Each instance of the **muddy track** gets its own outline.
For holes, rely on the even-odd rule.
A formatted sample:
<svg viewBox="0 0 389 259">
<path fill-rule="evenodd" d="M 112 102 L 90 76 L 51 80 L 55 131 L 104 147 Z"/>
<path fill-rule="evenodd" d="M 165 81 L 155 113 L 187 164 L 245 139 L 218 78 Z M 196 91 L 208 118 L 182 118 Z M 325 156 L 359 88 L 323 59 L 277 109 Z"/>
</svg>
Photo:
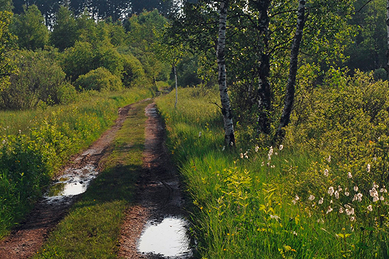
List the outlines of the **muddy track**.
<svg viewBox="0 0 389 259">
<path fill-rule="evenodd" d="M 49 202 L 45 197 L 38 201 L 35 207 L 27 217 L 25 221 L 19 224 L 19 226 L 12 230 L 11 234 L 0 242 L 0 258 L 9 259 L 13 259 L 28 258 L 38 251 L 47 237 L 48 234 L 58 223 L 66 215 L 68 210 L 80 195 L 76 195 L 61 200 L 61 202 Z M 118 130 L 122 127 L 123 123 L 126 118 L 129 111 L 134 105 L 129 105 L 122 108 L 118 111 L 119 116 L 114 125 L 108 130 L 95 142 L 86 150 L 82 153 L 74 157 L 71 162 L 62 170 L 58 177 L 62 174 L 68 173 L 79 174 L 83 174 L 85 166 L 91 166 L 98 171 L 102 168 L 101 161 L 102 157 L 106 155 L 106 151 L 113 140 Z"/>
<path fill-rule="evenodd" d="M 155 103 L 151 103 L 146 107 L 145 112 L 148 117 L 145 130 L 145 147 L 143 155 L 143 159 L 144 169 L 137 184 L 138 189 L 137 194 L 137 205 L 133 206 L 126 212 L 126 216 L 121 233 L 119 257 L 124 258 L 167 258 L 161 255 L 148 253 L 149 254 L 140 254 L 137 250 L 140 235 L 147 221 L 157 223 L 170 216 L 176 217 L 181 217 L 186 214 L 183 210 L 184 200 L 176 171 L 169 158 L 169 154 L 165 144 L 165 130 L 163 122 L 158 113 Z M 191 256 L 174 256 L 174 258 L 188 258 Z"/>
</svg>

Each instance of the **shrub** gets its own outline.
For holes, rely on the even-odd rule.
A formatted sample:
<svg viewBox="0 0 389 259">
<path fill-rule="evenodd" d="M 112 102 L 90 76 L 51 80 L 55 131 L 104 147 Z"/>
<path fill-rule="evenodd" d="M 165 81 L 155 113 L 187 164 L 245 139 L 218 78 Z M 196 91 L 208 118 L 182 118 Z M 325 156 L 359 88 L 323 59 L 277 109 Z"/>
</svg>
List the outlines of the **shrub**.
<svg viewBox="0 0 389 259">
<path fill-rule="evenodd" d="M 80 90 L 95 90 L 99 91 L 104 90 L 114 91 L 115 90 L 119 90 L 122 88 L 122 84 L 121 80 L 118 76 L 114 75 L 108 70 L 102 67 L 100 67 L 91 71 L 85 75 L 80 76 L 75 83 L 76 87 Z"/>
<path fill-rule="evenodd" d="M 1 108 L 6 109 L 27 109 L 36 107 L 39 102 L 43 102 L 47 104 L 59 104 L 64 97 L 63 93 L 74 91 L 72 86 L 65 81 L 65 74 L 61 68 L 56 62 L 49 52 L 45 51 L 39 51 L 35 52 L 31 51 L 21 51 L 15 54 L 15 62 L 18 68 L 18 73 L 12 74 L 10 78 L 11 84 L 8 88 L 4 89 L 1 93 Z"/>
<path fill-rule="evenodd" d="M 141 63 L 137 58 L 131 55 L 122 55 L 123 63 L 123 68 L 122 79 L 124 86 L 128 87 L 142 82 L 145 78 L 145 73 Z"/>
</svg>

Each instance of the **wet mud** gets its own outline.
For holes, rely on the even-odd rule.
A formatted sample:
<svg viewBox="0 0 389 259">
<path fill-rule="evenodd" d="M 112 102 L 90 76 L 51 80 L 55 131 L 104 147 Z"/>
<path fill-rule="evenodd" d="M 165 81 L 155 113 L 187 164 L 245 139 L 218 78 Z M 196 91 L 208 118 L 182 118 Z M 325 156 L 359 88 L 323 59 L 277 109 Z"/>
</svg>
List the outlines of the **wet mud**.
<svg viewBox="0 0 389 259">
<path fill-rule="evenodd" d="M 163 122 L 160 117 L 157 110 L 156 105 L 153 103 L 146 107 L 145 112 L 148 117 L 145 130 L 144 170 L 138 182 L 138 205 L 131 208 L 127 213 L 126 219 L 122 229 L 121 245 L 119 255 L 124 258 L 167 258 L 184 259 L 192 257 L 192 251 L 188 231 L 189 223 L 185 219 L 185 212 L 183 208 L 185 204 L 185 200 L 182 194 L 180 182 L 176 170 L 169 158 L 169 154 L 165 144 L 165 131 Z"/>
</svg>

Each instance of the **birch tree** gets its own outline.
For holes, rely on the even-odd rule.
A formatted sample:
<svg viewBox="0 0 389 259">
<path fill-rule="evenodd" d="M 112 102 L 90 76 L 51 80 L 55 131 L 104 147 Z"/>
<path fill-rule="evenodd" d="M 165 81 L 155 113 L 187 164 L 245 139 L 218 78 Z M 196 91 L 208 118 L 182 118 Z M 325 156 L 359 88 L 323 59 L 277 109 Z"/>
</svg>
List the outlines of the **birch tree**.
<svg viewBox="0 0 389 259">
<path fill-rule="evenodd" d="M 227 146 L 232 146 L 235 144 L 235 140 L 232 111 L 229 97 L 227 89 L 226 63 L 225 58 L 226 33 L 227 21 L 228 0 L 221 0 L 219 8 L 219 26 L 217 46 L 217 51 L 218 75 L 218 79 L 219 89 L 222 107 L 222 111 L 224 124 L 225 136 L 225 141 Z"/>
<path fill-rule="evenodd" d="M 305 23 L 305 10 L 306 0 L 299 0 L 298 12 L 297 17 L 297 24 L 295 33 L 291 49 L 290 59 L 289 74 L 287 83 L 285 101 L 279 125 L 275 135 L 275 141 L 282 139 L 284 134 L 283 129 L 290 121 L 290 117 L 292 110 L 294 101 L 295 89 L 296 78 L 298 66 L 298 57 L 300 46 L 301 41 L 303 36 L 303 31 Z"/>
</svg>

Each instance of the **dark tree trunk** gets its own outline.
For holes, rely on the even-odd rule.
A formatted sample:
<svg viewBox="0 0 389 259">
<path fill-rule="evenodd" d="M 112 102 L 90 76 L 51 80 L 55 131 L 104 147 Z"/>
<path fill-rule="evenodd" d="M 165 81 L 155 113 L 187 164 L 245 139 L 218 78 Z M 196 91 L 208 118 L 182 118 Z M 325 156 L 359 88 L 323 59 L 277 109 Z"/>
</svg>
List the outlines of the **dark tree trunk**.
<svg viewBox="0 0 389 259">
<path fill-rule="evenodd" d="M 297 21 L 297 26 L 294 38 L 292 45 L 291 52 L 290 64 L 288 80 L 286 89 L 286 93 L 284 106 L 280 121 L 280 123 L 274 138 L 274 142 L 281 142 L 285 134 L 284 131 L 284 127 L 288 125 L 290 121 L 290 117 L 292 110 L 294 101 L 295 89 L 295 85 L 298 66 L 298 57 L 300 45 L 302 39 L 305 22 L 305 8 L 306 0 L 299 0 L 298 14 Z"/>
<path fill-rule="evenodd" d="M 268 49 L 269 31 L 269 20 L 268 11 L 271 1 L 272 0 L 258 0 L 256 1 L 251 1 L 251 5 L 259 12 L 258 21 L 258 28 L 259 33 L 258 44 L 258 51 L 260 54 L 259 66 L 258 79 L 258 92 L 257 96 L 258 110 L 258 116 L 257 121 L 258 127 L 258 131 L 266 134 L 270 134 L 270 118 L 269 118 L 271 106 L 271 89 L 270 84 L 268 79 L 270 72 L 270 59 L 269 54 L 267 54 Z"/>
<path fill-rule="evenodd" d="M 219 15 L 219 29 L 218 34 L 217 53 L 218 73 L 218 77 L 219 89 L 221 101 L 223 118 L 224 122 L 225 137 L 226 145 L 229 146 L 235 146 L 235 140 L 231 106 L 229 97 L 227 89 L 226 75 L 225 54 L 226 30 L 227 16 L 228 4 L 228 0 L 224 0 L 220 2 Z"/>
</svg>

